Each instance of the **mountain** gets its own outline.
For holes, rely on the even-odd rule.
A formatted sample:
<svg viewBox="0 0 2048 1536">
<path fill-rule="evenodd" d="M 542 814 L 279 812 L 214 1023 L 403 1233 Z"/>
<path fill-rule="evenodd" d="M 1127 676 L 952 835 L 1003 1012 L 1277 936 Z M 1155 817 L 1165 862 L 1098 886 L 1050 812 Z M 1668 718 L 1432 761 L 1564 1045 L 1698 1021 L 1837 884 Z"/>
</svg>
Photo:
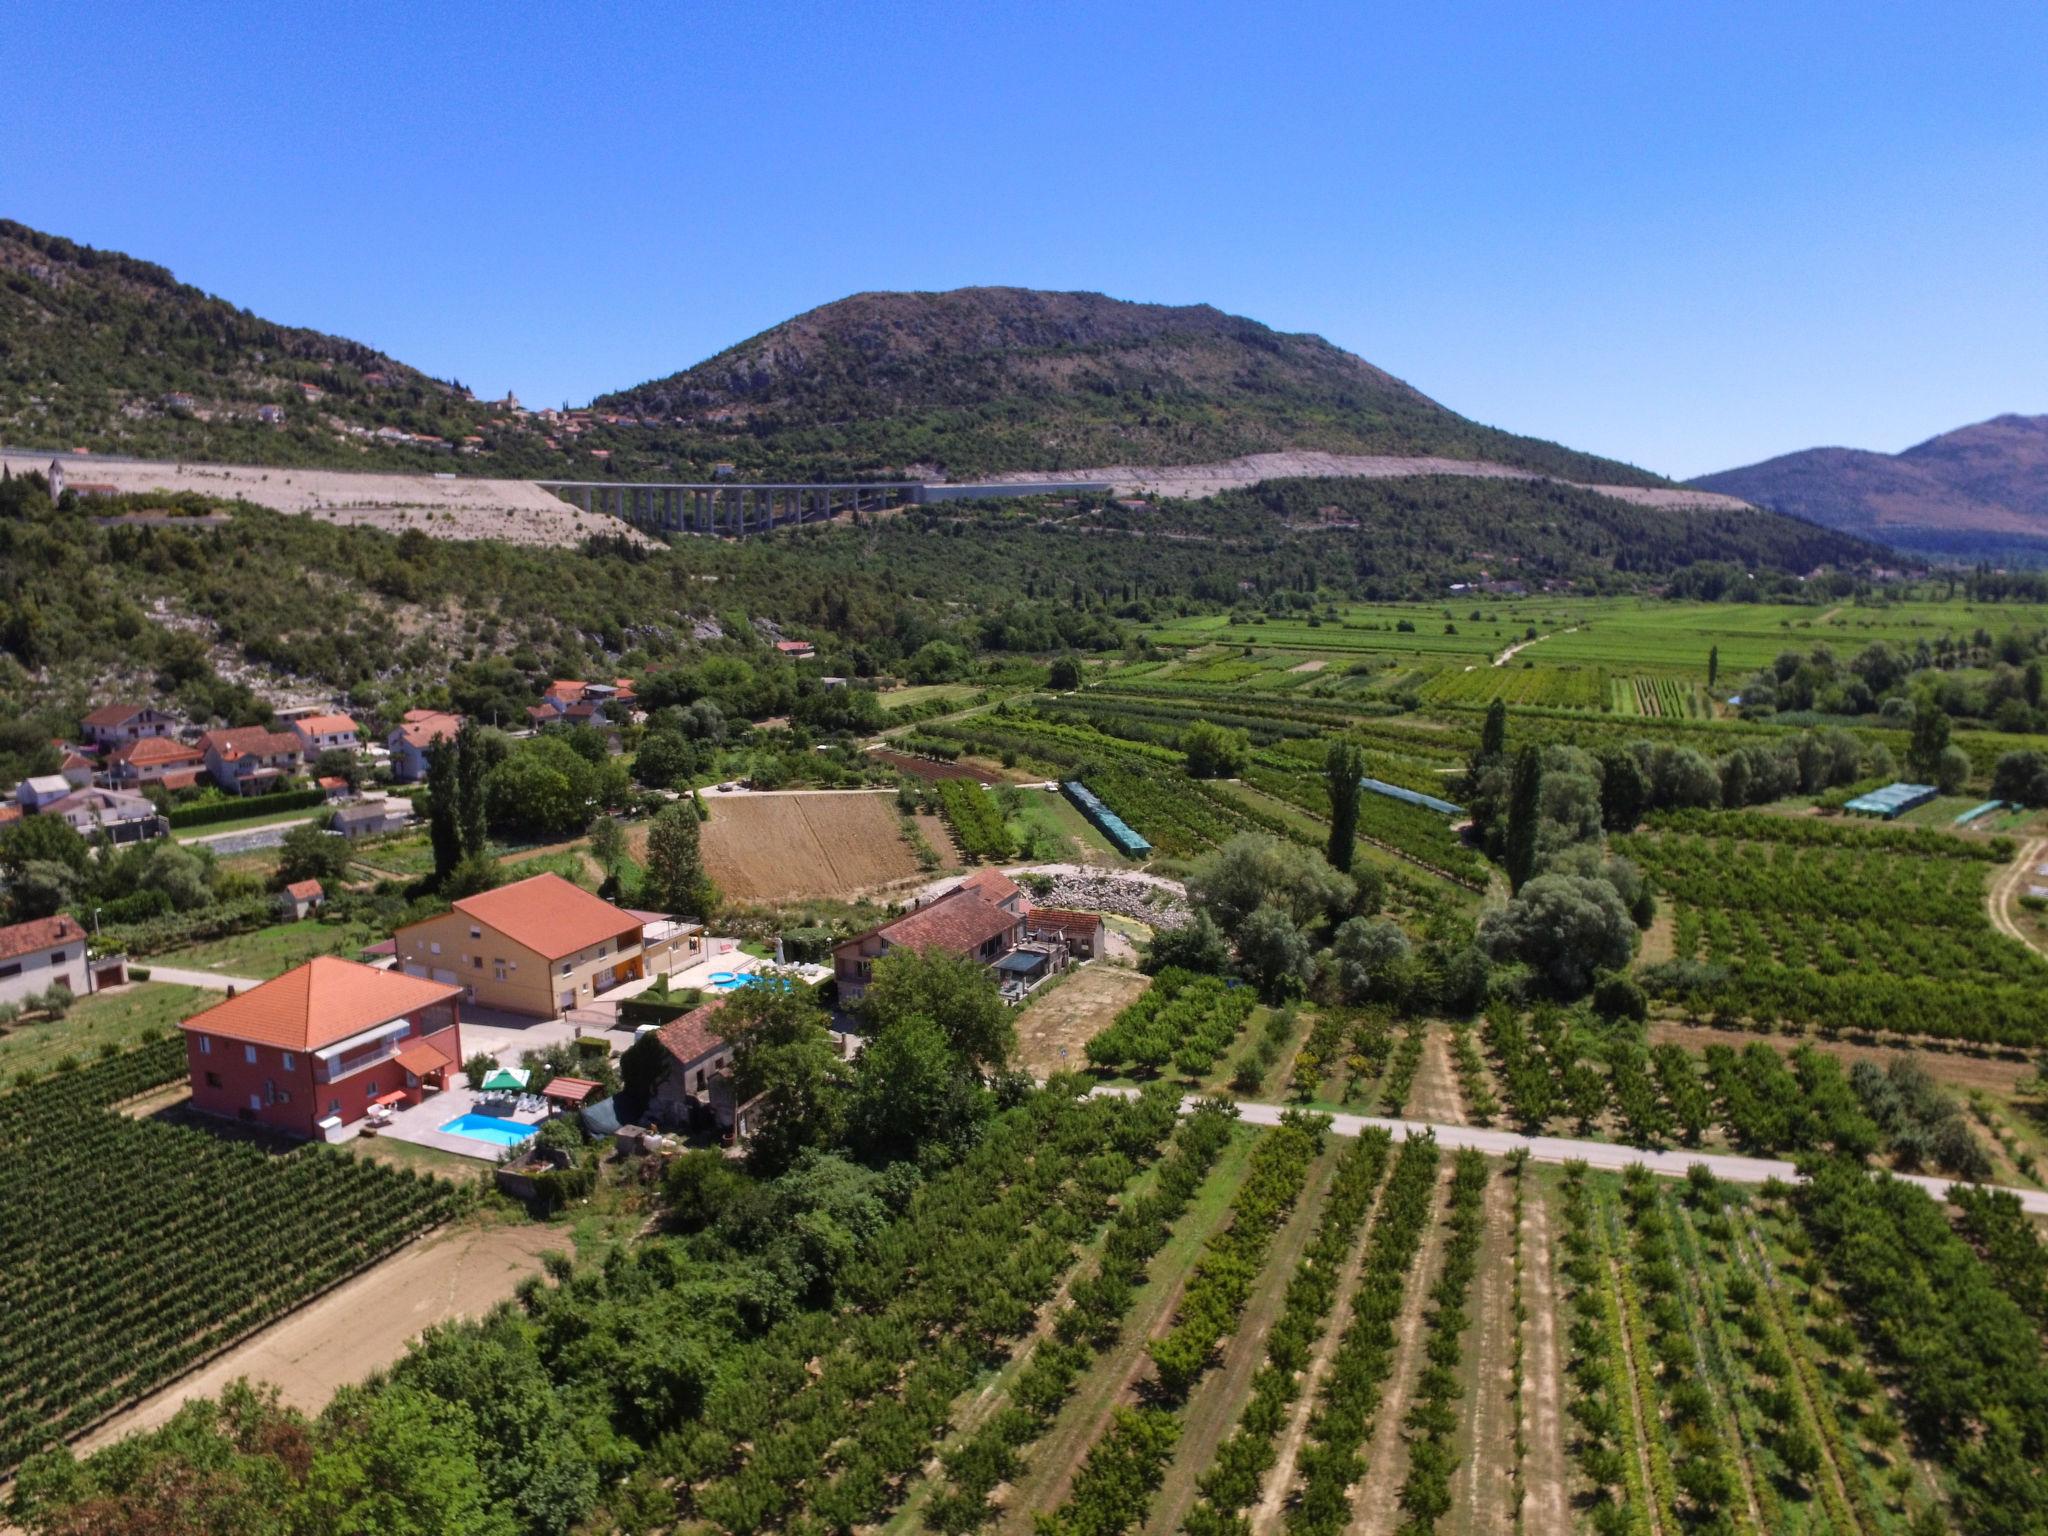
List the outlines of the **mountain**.
<svg viewBox="0 0 2048 1536">
<path fill-rule="evenodd" d="M 362 342 L 268 321 L 177 280 L 161 266 L 0 220 L 0 440 L 13 445 L 245 463 L 417 467 L 471 437 L 491 432 L 493 408 L 474 401 L 459 384 L 437 380 Z"/>
<path fill-rule="evenodd" d="M 2005 415 L 1937 436 L 1895 455 L 1845 448 L 1814 448 L 1702 477 L 1690 483 L 1919 554 L 1943 558 L 2048 563 L 2048 416 Z"/>
<path fill-rule="evenodd" d="M 1190 464 L 1284 449 L 1487 460 L 1576 480 L 1639 485 L 1668 483 L 1634 468 L 1473 423 L 1388 373 L 1316 336 L 1284 333 L 1211 307 L 1132 303 L 1095 294 L 984 286 L 939 293 L 864 293 L 806 312 L 680 373 L 597 399 L 595 410 L 627 413 L 658 433 L 722 443 L 743 474 L 756 462 L 783 462 L 835 473 L 921 469 L 963 478 L 1008 471 L 1073 469 L 1099 465 Z"/>
</svg>

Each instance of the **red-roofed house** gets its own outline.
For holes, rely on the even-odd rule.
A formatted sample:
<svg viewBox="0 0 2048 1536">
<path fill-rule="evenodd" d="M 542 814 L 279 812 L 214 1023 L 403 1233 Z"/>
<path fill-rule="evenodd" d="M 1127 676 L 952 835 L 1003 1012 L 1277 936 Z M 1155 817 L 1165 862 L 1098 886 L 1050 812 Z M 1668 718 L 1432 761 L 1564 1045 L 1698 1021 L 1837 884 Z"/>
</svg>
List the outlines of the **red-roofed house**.
<svg viewBox="0 0 2048 1536">
<path fill-rule="evenodd" d="M 671 1021 L 657 1033 L 667 1066 L 649 1102 L 648 1118 L 665 1125 L 686 1125 L 699 1110 L 714 1110 L 714 1091 L 727 1111 L 720 1123 L 729 1125 L 732 1105 L 729 1084 L 731 1046 L 716 1030 L 714 1019 L 724 1005 L 723 998 L 703 1005 Z"/>
<path fill-rule="evenodd" d="M 302 717 L 291 722 L 290 729 L 299 739 L 306 756 L 310 759 L 327 750 L 356 751 L 361 744 L 358 726 L 352 718 L 341 714 L 326 714 Z"/>
<path fill-rule="evenodd" d="M 449 1071 L 460 1063 L 459 988 L 325 955 L 184 1020 L 193 1108 L 310 1139 L 362 1118 L 372 1101 L 416 1101 L 430 1088 L 445 1087 Z"/>
<path fill-rule="evenodd" d="M 933 950 L 969 957 L 993 966 L 1022 940 L 1025 920 L 1020 913 L 986 899 L 980 891 L 963 884 L 955 887 L 914 910 L 834 947 L 834 966 L 841 1002 L 849 1004 L 863 996 L 877 960 L 893 950 L 907 949 L 921 954 Z"/>
<path fill-rule="evenodd" d="M 205 765 L 205 755 L 197 748 L 168 737 L 145 737 L 116 747 L 104 757 L 102 776 L 108 787 L 133 790 L 148 784 L 160 784 L 171 790 L 189 787 L 196 782 Z"/>
<path fill-rule="evenodd" d="M 798 661 L 815 659 L 816 651 L 814 643 L 800 640 L 780 640 L 775 643 L 777 652 L 789 659 Z"/>
<path fill-rule="evenodd" d="M 398 782 L 416 782 L 426 777 L 426 754 L 433 741 L 444 738 L 452 741 L 464 723 L 462 715 L 427 709 L 408 710 L 387 738 L 393 779 Z"/>
<path fill-rule="evenodd" d="M 82 719 L 84 737 L 102 751 L 145 738 L 168 737 L 175 734 L 179 724 L 173 716 L 151 707 L 116 704 L 97 708 Z"/>
<path fill-rule="evenodd" d="M 290 921 L 304 920 L 324 902 L 324 890 L 317 878 L 289 883 L 278 895 L 277 902 L 281 916 Z"/>
<path fill-rule="evenodd" d="M 58 985 L 81 997 L 90 989 L 86 963 L 86 934 L 77 922 L 65 914 L 0 928 L 0 1003 L 16 1003 Z"/>
<path fill-rule="evenodd" d="M 304 755 L 299 736 L 290 731 L 273 732 L 259 726 L 206 732 L 199 741 L 208 772 L 222 788 L 242 794 L 264 791 L 302 771 Z"/>
<path fill-rule="evenodd" d="M 464 985 L 478 1005 L 548 1019 L 645 974 L 642 920 L 553 873 L 545 873 L 460 900 L 449 912 L 397 930 L 399 966 L 409 975 Z"/>
</svg>

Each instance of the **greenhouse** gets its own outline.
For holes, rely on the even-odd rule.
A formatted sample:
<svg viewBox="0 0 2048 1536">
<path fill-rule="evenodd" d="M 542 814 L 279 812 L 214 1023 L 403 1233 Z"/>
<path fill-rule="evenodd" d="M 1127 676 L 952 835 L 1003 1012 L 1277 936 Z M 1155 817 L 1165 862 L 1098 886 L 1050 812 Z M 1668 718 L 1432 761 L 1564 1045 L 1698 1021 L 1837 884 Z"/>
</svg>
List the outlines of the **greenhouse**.
<svg viewBox="0 0 2048 1536">
<path fill-rule="evenodd" d="M 1845 802 L 1844 809 L 1855 814 L 1876 816 L 1888 821 L 1936 798 L 1939 792 L 1935 786 L 1897 782 Z"/>
<path fill-rule="evenodd" d="M 1371 792 L 1413 805 L 1447 815 L 1455 816 L 1463 814 L 1463 808 L 1436 797 L 1372 778 L 1368 777 L 1360 779 L 1361 786 Z"/>
<path fill-rule="evenodd" d="M 1067 780 L 1061 785 L 1066 797 L 1122 852 L 1131 857 L 1140 857 L 1152 853 L 1152 844 L 1131 828 L 1078 780 Z"/>
</svg>

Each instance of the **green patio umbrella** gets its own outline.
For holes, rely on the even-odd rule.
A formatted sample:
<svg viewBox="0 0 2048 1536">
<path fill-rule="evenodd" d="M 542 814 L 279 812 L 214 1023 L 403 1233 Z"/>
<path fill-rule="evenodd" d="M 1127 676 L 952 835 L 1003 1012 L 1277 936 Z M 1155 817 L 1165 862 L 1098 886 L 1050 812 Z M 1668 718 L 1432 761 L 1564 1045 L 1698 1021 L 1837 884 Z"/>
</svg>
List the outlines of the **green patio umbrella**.
<svg viewBox="0 0 2048 1536">
<path fill-rule="evenodd" d="M 513 1091 L 524 1090 L 528 1080 L 528 1073 L 523 1070 L 515 1070 L 500 1068 L 486 1077 L 483 1086 L 486 1091 L 498 1090 Z"/>
</svg>

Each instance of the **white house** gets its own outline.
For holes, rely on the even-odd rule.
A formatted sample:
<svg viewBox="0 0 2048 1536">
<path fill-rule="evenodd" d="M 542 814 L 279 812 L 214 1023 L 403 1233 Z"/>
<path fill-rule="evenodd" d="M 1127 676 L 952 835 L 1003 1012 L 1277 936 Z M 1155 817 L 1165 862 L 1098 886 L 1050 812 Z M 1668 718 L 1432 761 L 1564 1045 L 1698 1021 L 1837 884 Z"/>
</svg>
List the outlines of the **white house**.
<svg viewBox="0 0 2048 1536">
<path fill-rule="evenodd" d="M 96 709 L 84 717 L 82 724 L 86 739 L 104 751 L 143 739 L 174 736 L 180 723 L 172 716 L 153 707 L 115 704 Z"/>
<path fill-rule="evenodd" d="M 341 714 L 315 714 L 290 721 L 289 729 L 299 737 L 308 760 L 327 750 L 357 751 L 361 744 L 358 726 L 352 718 Z"/>
<path fill-rule="evenodd" d="M 0 1002 L 18 1003 L 28 996 L 43 993 L 57 984 L 82 997 L 90 989 L 86 961 L 86 934 L 76 921 L 69 916 L 61 915 L 0 928 Z"/>
</svg>

